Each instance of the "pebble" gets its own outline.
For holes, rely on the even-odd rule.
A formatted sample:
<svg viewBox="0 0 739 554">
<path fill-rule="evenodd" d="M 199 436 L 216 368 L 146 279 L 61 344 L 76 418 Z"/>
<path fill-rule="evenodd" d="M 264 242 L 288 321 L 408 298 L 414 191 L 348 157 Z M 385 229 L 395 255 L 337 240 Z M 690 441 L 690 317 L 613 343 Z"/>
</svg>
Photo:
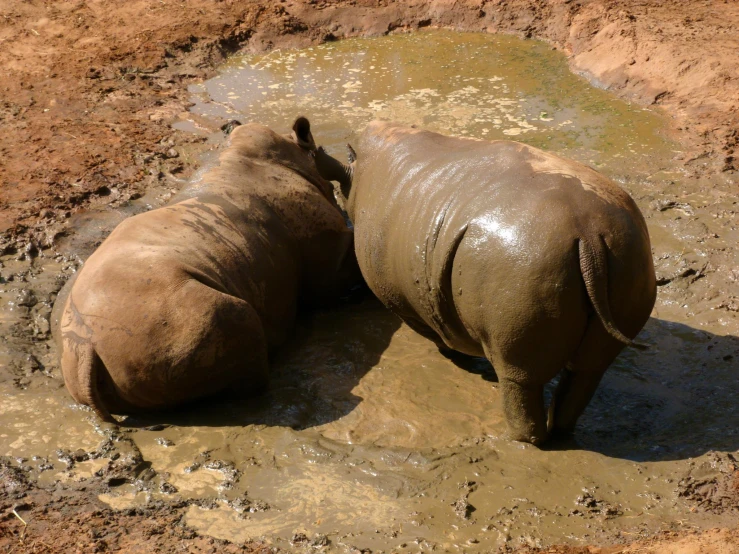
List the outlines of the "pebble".
<svg viewBox="0 0 739 554">
<path fill-rule="evenodd" d="M 17 298 L 17 305 L 31 307 L 37 304 L 38 300 L 34 294 L 30 289 L 23 289 L 19 294 Z"/>
</svg>

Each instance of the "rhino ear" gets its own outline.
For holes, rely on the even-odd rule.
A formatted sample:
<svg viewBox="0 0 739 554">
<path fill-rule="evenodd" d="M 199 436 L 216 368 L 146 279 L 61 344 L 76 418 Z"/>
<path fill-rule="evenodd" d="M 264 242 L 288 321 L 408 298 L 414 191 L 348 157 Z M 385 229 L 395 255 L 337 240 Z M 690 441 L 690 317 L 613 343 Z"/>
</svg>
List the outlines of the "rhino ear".
<svg viewBox="0 0 739 554">
<path fill-rule="evenodd" d="M 293 130 L 292 136 L 296 143 L 301 147 L 308 150 L 315 151 L 316 147 L 315 142 L 311 133 L 309 120 L 306 117 L 300 116 L 295 121 L 292 128 Z"/>
</svg>

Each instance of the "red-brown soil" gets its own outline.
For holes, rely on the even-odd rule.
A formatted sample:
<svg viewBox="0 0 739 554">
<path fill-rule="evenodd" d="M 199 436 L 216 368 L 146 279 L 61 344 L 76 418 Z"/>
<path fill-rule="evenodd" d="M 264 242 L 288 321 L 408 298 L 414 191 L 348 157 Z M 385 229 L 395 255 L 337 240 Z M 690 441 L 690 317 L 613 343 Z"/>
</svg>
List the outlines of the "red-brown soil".
<svg viewBox="0 0 739 554">
<path fill-rule="evenodd" d="M 672 118 L 674 132 L 687 148 L 682 163 L 696 175 L 708 176 L 737 170 L 736 152 L 739 128 L 739 5 L 733 0 L 451 0 L 392 2 L 388 0 L 220 1 L 193 0 L 56 2 L 35 0 L 3 0 L 0 17 L 0 252 L 47 247 L 65 230 L 67 217 L 93 201 L 101 203 L 126 200 L 165 180 L 167 173 L 188 175 L 190 161 L 169 155 L 171 147 L 198 140 L 169 128 L 170 119 L 188 108 L 187 84 L 209 75 L 225 56 L 240 49 L 259 51 L 276 47 L 299 46 L 355 35 L 379 34 L 428 26 L 440 26 L 473 31 L 504 32 L 545 39 L 569 56 L 571 67 L 619 95 L 646 105 L 656 104 Z M 95 492 L 81 488 L 50 492 L 20 481 L 11 487 L 11 475 L 0 473 L 0 552 L 231 552 L 260 550 L 260 545 L 235 545 L 199 536 L 179 523 L 183 507 L 170 505 L 144 511 L 114 512 L 98 501 Z M 739 553 L 739 531 L 723 529 L 696 534 L 689 532 L 638 541 L 628 546 L 596 547 L 556 547 L 528 552 L 569 553 Z"/>
<path fill-rule="evenodd" d="M 569 56 L 573 70 L 586 72 L 603 86 L 644 104 L 658 104 L 673 118 L 675 128 L 692 148 L 684 161 L 699 171 L 735 171 L 734 152 L 739 135 L 739 36 L 739 10 L 735 2 L 690 0 L 678 3 L 655 0 L 504 0 L 387 2 L 383 0 L 344 0 L 217 2 L 199 0 L 148 2 L 51 2 L 6 0 L 0 22 L 0 120 L 4 131 L 0 148 L 0 230 L 5 236 L 5 246 L 14 247 L 14 237 L 26 234 L 41 247 L 52 241 L 65 217 L 95 196 L 109 196 L 111 200 L 142 193 L 164 170 L 187 171 L 181 160 L 165 158 L 172 142 L 189 140 L 168 128 L 168 119 L 187 108 L 186 84 L 206 75 L 228 54 L 239 49 L 258 51 L 277 46 L 298 46 L 343 37 L 435 25 L 465 30 L 514 33 L 547 39 Z"/>
</svg>

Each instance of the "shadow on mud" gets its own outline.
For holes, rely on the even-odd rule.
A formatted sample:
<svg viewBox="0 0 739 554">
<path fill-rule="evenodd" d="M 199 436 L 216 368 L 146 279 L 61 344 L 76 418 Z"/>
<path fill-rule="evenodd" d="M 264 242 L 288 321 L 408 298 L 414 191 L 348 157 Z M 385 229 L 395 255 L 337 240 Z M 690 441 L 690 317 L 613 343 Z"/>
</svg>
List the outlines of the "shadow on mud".
<svg viewBox="0 0 739 554">
<path fill-rule="evenodd" d="M 626 349 L 609 370 L 571 438 L 555 440 L 544 448 L 548 450 L 590 449 L 608 456 L 638 461 L 676 460 L 698 456 L 712 450 L 735 451 L 739 446 L 739 337 L 719 336 L 681 324 L 652 318 L 638 338 L 651 346 L 645 351 Z M 273 377 L 269 392 L 250 398 L 229 398 L 225 395 L 188 405 L 174 412 L 126 418 L 124 426 L 145 427 L 165 422 L 182 426 L 238 426 L 249 425 L 284 426 L 299 430 L 330 423 L 351 413 L 363 399 L 351 392 L 365 374 L 378 365 L 394 333 L 400 328 L 400 321 L 376 300 L 368 297 L 359 303 L 303 317 L 299 320 L 295 337 L 272 362 Z M 497 380 L 493 368 L 484 359 L 438 354 L 449 371 L 452 363 L 493 383 Z"/>
<path fill-rule="evenodd" d="M 129 427 L 147 427 L 165 422 L 180 426 L 238 426 L 251 425 L 282 426 L 300 430 L 332 422 L 352 412 L 363 399 L 351 392 L 365 374 L 378 364 L 391 339 L 402 323 L 368 292 L 361 301 L 300 316 L 293 337 L 270 360 L 271 378 L 270 387 L 265 393 L 246 398 L 237 398 L 226 393 L 184 405 L 177 410 L 127 417 L 122 425 Z"/>
<path fill-rule="evenodd" d="M 467 355 L 456 351 L 438 349 L 442 355 L 459 368 L 474 374 L 480 375 L 486 381 L 496 383 L 498 382 L 498 378 L 492 365 L 486 358 Z"/>
<path fill-rule="evenodd" d="M 638 338 L 651 346 L 647 351 L 624 350 L 607 372 L 588 408 L 581 418 L 572 438 L 554 442 L 546 447 L 552 450 L 586 449 L 610 456 L 638 461 L 679 460 L 698 456 L 710 451 L 735 451 L 739 449 L 739 338 L 731 335 L 720 336 L 679 323 L 651 318 Z"/>
<path fill-rule="evenodd" d="M 739 337 L 717 335 L 679 323 L 651 318 L 639 338 L 651 346 L 645 351 L 626 349 L 609 369 L 585 413 L 581 418 L 573 436 L 555 439 L 543 447 L 547 450 L 590 450 L 609 456 L 638 461 L 678 460 L 699 456 L 709 451 L 739 451 Z M 486 381 L 498 382 L 494 369 L 487 360 L 452 352 L 442 352 L 444 356 L 457 366 L 469 372 L 481 375 Z M 547 401 L 556 386 L 554 381 L 547 388 Z"/>
</svg>

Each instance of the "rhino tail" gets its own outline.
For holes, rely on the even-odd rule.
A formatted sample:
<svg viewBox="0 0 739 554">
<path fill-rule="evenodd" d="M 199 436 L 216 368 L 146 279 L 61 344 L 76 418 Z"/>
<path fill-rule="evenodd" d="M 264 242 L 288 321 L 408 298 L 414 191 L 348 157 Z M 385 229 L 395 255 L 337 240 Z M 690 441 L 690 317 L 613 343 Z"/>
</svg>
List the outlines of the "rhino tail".
<svg viewBox="0 0 739 554">
<path fill-rule="evenodd" d="M 86 340 L 76 348 L 76 367 L 68 368 L 76 373 L 77 383 L 77 400 L 81 403 L 88 405 L 98 416 L 101 420 L 112 423 L 117 423 L 108 410 L 102 400 L 99 390 L 99 378 L 103 376 L 100 372 L 107 372 L 93 345 L 89 340 Z"/>
<path fill-rule="evenodd" d="M 597 234 L 597 241 L 586 238 L 579 238 L 579 263 L 588 296 L 595 312 L 606 330 L 614 339 L 628 346 L 640 347 L 641 346 L 624 335 L 617 327 L 612 317 L 608 295 L 608 280 L 607 247 L 602 236 Z"/>
</svg>

